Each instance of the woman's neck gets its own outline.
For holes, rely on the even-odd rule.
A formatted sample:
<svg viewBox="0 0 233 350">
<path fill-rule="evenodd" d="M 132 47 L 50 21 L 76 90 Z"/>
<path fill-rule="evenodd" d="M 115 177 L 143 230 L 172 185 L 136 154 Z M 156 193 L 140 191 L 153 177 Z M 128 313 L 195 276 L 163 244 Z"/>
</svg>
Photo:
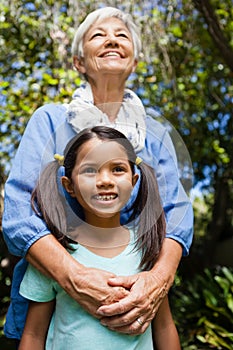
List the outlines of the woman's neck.
<svg viewBox="0 0 233 350">
<path fill-rule="evenodd" d="M 100 81 L 96 82 L 89 81 L 91 86 L 93 95 L 94 103 L 101 111 L 108 115 L 110 121 L 113 122 L 116 118 L 122 103 L 124 94 L 125 84 L 118 82 L 120 81 L 115 81 L 114 76 L 112 76 L 111 79 L 104 79 Z"/>
</svg>

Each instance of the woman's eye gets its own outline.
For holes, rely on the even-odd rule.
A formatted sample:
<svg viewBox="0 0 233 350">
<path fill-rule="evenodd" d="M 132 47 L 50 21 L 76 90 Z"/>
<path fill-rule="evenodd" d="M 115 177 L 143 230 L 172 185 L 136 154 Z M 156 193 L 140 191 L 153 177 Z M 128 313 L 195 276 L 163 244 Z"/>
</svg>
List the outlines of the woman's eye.
<svg viewBox="0 0 233 350">
<path fill-rule="evenodd" d="M 119 33 L 118 36 L 128 38 L 128 35 L 125 33 Z"/>
<path fill-rule="evenodd" d="M 94 38 L 100 36 L 104 35 L 103 34 L 99 32 L 95 33 L 94 33 L 91 38 L 93 39 Z"/>
</svg>

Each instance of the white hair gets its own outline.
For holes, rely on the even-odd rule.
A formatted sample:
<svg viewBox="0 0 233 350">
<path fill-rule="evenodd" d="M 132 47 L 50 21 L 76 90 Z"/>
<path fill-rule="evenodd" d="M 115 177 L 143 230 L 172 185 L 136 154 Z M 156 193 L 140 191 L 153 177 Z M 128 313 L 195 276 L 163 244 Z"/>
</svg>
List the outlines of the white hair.
<svg viewBox="0 0 233 350">
<path fill-rule="evenodd" d="M 125 14 L 120 10 L 116 8 L 112 7 L 105 7 L 96 10 L 90 13 L 81 24 L 78 28 L 75 34 L 72 45 L 72 55 L 79 58 L 83 57 L 83 40 L 84 36 L 91 26 L 99 19 L 109 18 L 114 17 L 119 18 L 125 25 L 131 34 L 134 48 L 134 56 L 137 60 L 141 51 L 141 41 L 139 32 L 138 28 L 135 24 L 130 14 Z"/>
</svg>

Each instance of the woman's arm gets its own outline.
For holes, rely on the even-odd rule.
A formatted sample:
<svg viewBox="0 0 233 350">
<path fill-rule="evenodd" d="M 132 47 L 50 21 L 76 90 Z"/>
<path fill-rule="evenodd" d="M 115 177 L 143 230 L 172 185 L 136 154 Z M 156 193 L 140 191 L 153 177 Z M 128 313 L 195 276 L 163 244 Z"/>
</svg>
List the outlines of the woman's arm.
<svg viewBox="0 0 233 350">
<path fill-rule="evenodd" d="M 166 296 L 163 300 L 153 321 L 152 322 L 152 329 L 154 349 L 157 350 L 181 350 L 181 348 L 178 334 L 171 312 L 169 305 L 168 297 Z"/>
<path fill-rule="evenodd" d="M 61 117 L 62 122 L 58 123 L 59 118 L 56 118 L 52 115 L 60 115 L 63 110 L 61 106 L 53 106 L 47 105 L 37 110 L 30 119 L 23 135 L 15 157 L 13 161 L 11 170 L 5 186 L 3 222 L 3 233 L 5 241 L 11 254 L 22 257 L 24 257 L 30 246 L 37 240 L 49 233 L 49 232 L 43 220 L 35 214 L 31 207 L 31 194 L 41 171 L 47 162 L 53 160 L 53 155 L 55 151 L 56 147 L 54 139 L 54 129 L 64 126 L 64 122 Z"/>
<path fill-rule="evenodd" d="M 53 312 L 55 303 L 54 301 L 46 302 L 36 302 L 30 301 L 28 311 L 26 322 L 23 333 L 18 350 L 44 350 L 45 348 L 47 334 L 50 322 Z"/>
<path fill-rule="evenodd" d="M 112 288 L 108 283 L 108 279 L 115 276 L 115 275 L 106 271 L 99 270 L 92 268 L 87 268 L 77 262 L 61 245 L 52 235 L 47 235 L 34 243 L 27 253 L 26 258 L 30 264 L 37 268 L 41 272 L 57 281 L 66 292 L 89 312 L 94 316 L 99 317 L 96 312 L 98 307 L 104 304 L 109 304 L 118 301 L 126 295 L 128 294 L 123 287 L 119 286 Z"/>
<path fill-rule="evenodd" d="M 5 197 L 3 221 L 3 227 L 4 237 L 9 249 L 12 254 L 23 257 L 25 256 L 30 263 L 46 275 L 51 277 L 57 281 L 64 289 L 88 311 L 96 316 L 96 309 L 105 302 L 109 303 L 117 300 L 125 295 L 123 288 L 110 288 L 107 282 L 108 278 L 115 275 L 100 270 L 97 278 L 96 270 L 86 268 L 74 260 L 49 232 L 43 220 L 34 213 L 31 207 L 31 194 L 41 171 L 47 162 L 53 160 L 54 153 L 62 153 L 69 139 L 75 135 L 66 120 L 66 109 L 61 105 L 57 105 L 49 104 L 38 109 L 30 119 L 23 136 L 15 158 L 11 172 L 5 187 Z"/>
</svg>

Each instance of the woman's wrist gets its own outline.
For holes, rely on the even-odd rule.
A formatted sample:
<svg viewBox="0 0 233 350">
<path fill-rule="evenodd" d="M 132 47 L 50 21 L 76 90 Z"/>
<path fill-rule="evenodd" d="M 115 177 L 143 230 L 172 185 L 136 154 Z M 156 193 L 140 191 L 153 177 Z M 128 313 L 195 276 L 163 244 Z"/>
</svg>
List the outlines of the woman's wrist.
<svg viewBox="0 0 233 350">
<path fill-rule="evenodd" d="M 169 290 L 172 285 L 174 281 L 175 276 L 180 260 L 182 256 L 182 247 L 178 242 L 174 240 L 169 238 L 165 238 L 162 247 L 159 257 L 151 271 L 152 272 L 157 276 L 157 278 L 161 280 L 166 287 L 167 291 Z"/>
<path fill-rule="evenodd" d="M 58 282 L 62 287 L 67 283 L 67 279 L 70 271 L 72 271 L 71 267 L 75 267 L 76 272 L 80 267 L 80 273 L 83 268 L 84 267 L 72 258 L 72 257 L 60 243 L 56 239 L 53 235 L 48 235 L 41 238 L 32 245 L 28 251 L 26 258 L 27 261 L 41 272 L 47 276 L 52 278 Z"/>
</svg>

